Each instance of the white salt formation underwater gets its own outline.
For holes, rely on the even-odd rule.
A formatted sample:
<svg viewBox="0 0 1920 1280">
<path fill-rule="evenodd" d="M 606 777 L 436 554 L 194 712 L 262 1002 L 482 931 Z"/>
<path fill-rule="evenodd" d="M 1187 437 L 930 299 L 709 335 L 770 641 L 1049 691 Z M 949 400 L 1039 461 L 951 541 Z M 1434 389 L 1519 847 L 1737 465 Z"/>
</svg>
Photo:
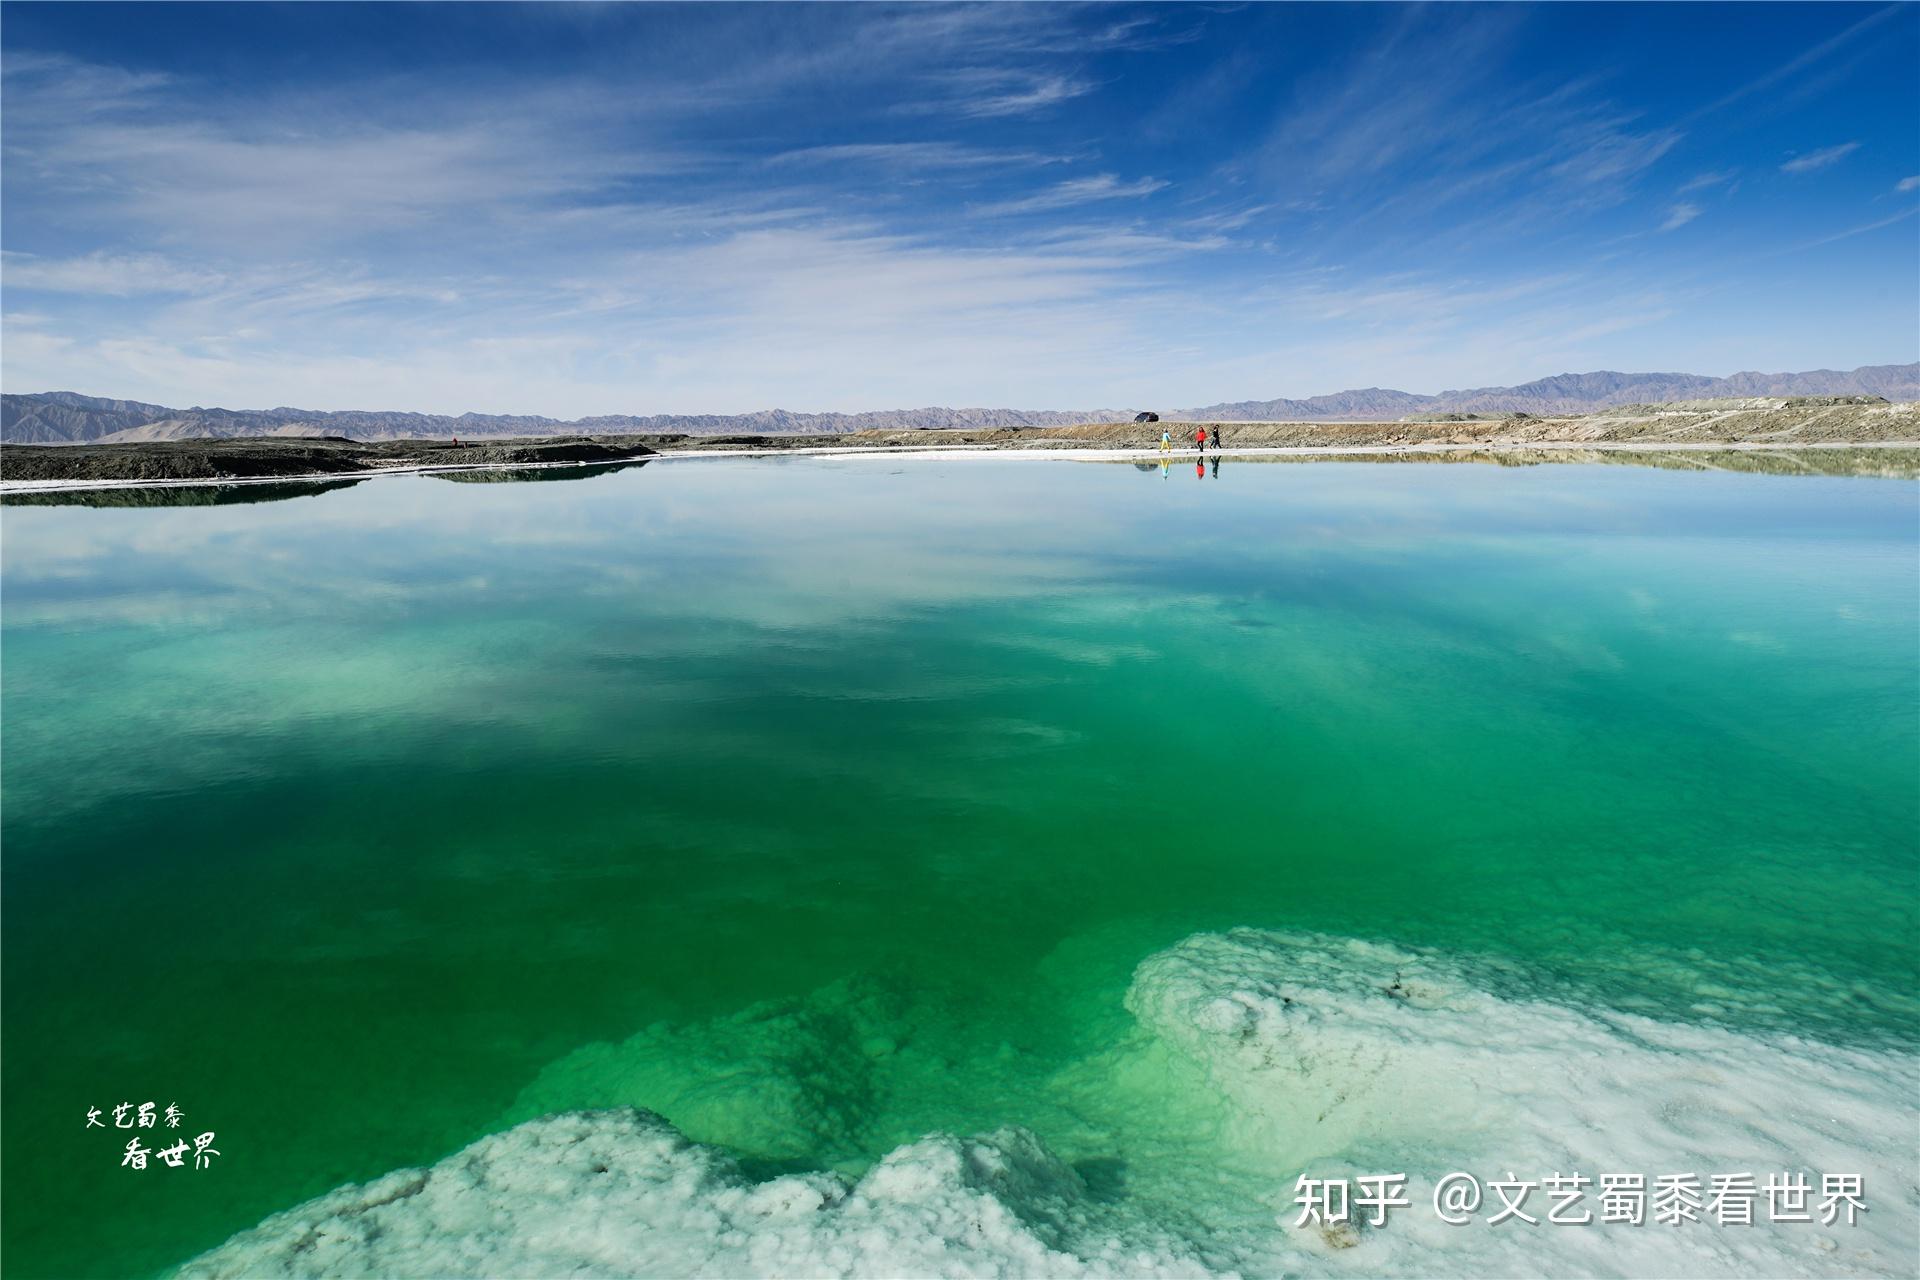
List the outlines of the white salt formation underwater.
<svg viewBox="0 0 1920 1280">
<path fill-rule="evenodd" d="M 413 1275 L 890 1275 L 1011 1276 L 1267 1274 L 1910 1275 L 1920 1241 L 1911 1106 L 1920 1077 L 1914 1056 L 1567 1006 L 1514 988 L 1516 973 L 1432 953 L 1321 935 L 1238 930 L 1194 936 L 1141 962 L 1124 999 L 1131 1021 L 1104 1050 L 1038 1081 L 1053 1146 L 1018 1125 L 967 1138 L 938 1132 L 900 1143 L 868 1168 L 753 1173 L 742 1165 L 854 1149 L 885 1129 L 889 1095 L 959 1088 L 953 1061 L 919 1049 L 912 1014 L 844 983 L 791 1006 L 769 1007 L 703 1027 L 652 1029 L 619 1046 L 592 1046 L 544 1071 L 521 1102 L 630 1093 L 625 1108 L 566 1111 L 519 1123 L 426 1169 L 403 1170 L 281 1213 L 182 1268 L 182 1277 Z M 1489 1180 L 1575 1174 L 1698 1175 L 1795 1173 L 1861 1175 L 1867 1209 L 1855 1222 L 1771 1222 L 1762 1196 L 1751 1225 L 1722 1225 L 1708 1207 L 1680 1223 L 1600 1224 L 1597 1190 L 1586 1193 L 1590 1225 L 1549 1225 L 1544 1192 L 1521 1204 L 1536 1219 L 1489 1225 L 1494 1197 L 1465 1226 L 1443 1223 L 1431 1201 L 1434 1183 L 1456 1169 Z M 1295 1179 L 1406 1173 L 1410 1200 L 1382 1225 L 1296 1226 Z M 687 1137 L 669 1121 L 728 1140 L 748 1161 Z"/>
</svg>

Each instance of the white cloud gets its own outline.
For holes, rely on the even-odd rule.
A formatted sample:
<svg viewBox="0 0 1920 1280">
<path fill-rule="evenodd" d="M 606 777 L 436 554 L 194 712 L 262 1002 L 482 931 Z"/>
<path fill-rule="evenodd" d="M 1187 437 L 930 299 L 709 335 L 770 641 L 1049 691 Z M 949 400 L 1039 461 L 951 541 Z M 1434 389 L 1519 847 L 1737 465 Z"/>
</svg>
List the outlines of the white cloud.
<svg viewBox="0 0 1920 1280">
<path fill-rule="evenodd" d="M 899 169 L 966 169 L 1039 165 L 1062 163 L 1068 158 L 1031 152 L 994 150 L 967 146 L 950 142 L 918 142 L 823 145 L 791 150 L 770 157 L 768 163 L 775 165 L 801 165 L 870 164 Z"/>
<path fill-rule="evenodd" d="M 9 330 L 4 350 L 8 385 L 35 388 L 132 389 L 155 402 L 540 412 L 568 416 L 601 412 L 738 411 L 771 406 L 847 410 L 902 403 L 1051 400 L 1061 368 L 1074 368 L 1093 384 L 1140 375 L 1152 338 L 1111 297 L 1148 297 L 1131 274 L 1138 263 L 1169 252 L 1162 243 L 1073 243 L 965 251 L 847 224 L 742 229 L 716 240 L 638 249 L 601 261 L 592 274 L 525 287 L 503 284 L 499 296 L 411 306 L 412 323 L 363 322 L 350 306 L 357 297 L 423 297 L 430 284 L 300 278 L 229 301 L 195 300 L 131 319 L 123 332 Z"/>
<path fill-rule="evenodd" d="M 1282 207 L 1271 202 L 1257 204 L 1246 207 L 1193 216 L 1184 220 L 1182 225 L 1213 232 L 1224 232 L 1240 230 L 1276 208 L 1284 208 L 1288 211 L 1299 211 L 1304 202 L 1294 202 Z"/>
<path fill-rule="evenodd" d="M 1903 221 L 1920 213 L 1920 207 L 1911 207 L 1901 212 L 1875 221 L 1843 230 L 1781 251 L 1788 252 L 1800 249 L 1809 249 L 1877 230 Z"/>
<path fill-rule="evenodd" d="M 1142 198 L 1169 186 L 1164 180 L 1144 178 L 1124 183 L 1111 173 L 1096 176 L 1065 181 L 1030 196 L 972 206 L 970 212 L 990 216 L 1055 210 L 1097 201 Z"/>
<path fill-rule="evenodd" d="M 1703 172 L 1677 188 L 1676 194 L 1685 195 L 1691 192 L 1729 183 L 1737 176 L 1737 170 L 1728 170 Z"/>
<path fill-rule="evenodd" d="M 1517 6 L 1443 7 L 1401 10 L 1393 29 L 1352 60 L 1331 60 L 1301 83 L 1248 166 L 1250 177 L 1277 193 L 1330 205 L 1319 239 L 1325 251 L 1368 253 L 1390 237 L 1407 249 L 1429 236 L 1457 254 L 1463 241 L 1497 243 L 1631 200 L 1637 183 L 1684 139 L 1678 128 L 1641 120 L 1636 113 L 1598 97 L 1593 78 L 1546 82 L 1500 75 L 1525 21 Z"/>
<path fill-rule="evenodd" d="M 1855 37 L 1898 13 L 1902 5 L 1888 4 L 1817 45 L 1802 52 L 1786 63 L 1775 68 L 1693 113 L 1688 119 L 1698 118 L 1722 109 L 1743 98 L 1789 79 L 1853 41 Z"/>
<path fill-rule="evenodd" d="M 1008 76 L 1001 73 L 993 73 L 983 78 L 979 91 L 956 99 L 947 104 L 967 116 L 979 118 L 1008 116 L 1040 111 L 1091 92 L 1095 86 L 1090 82 L 1073 76 L 1057 75 Z"/>
<path fill-rule="evenodd" d="M 1687 224 L 1699 216 L 1701 212 L 1700 206 L 1689 203 L 1680 203 L 1671 207 L 1667 218 L 1658 229 L 1663 232 L 1672 231 Z"/>
<path fill-rule="evenodd" d="M 1029 241 L 1033 246 L 1054 252 L 1069 252 L 1084 256 L 1087 260 L 1118 268 L 1138 266 L 1179 256 L 1228 249 L 1233 243 L 1222 235 L 1214 234 L 1190 238 L 1140 229 L 1120 228 L 1097 224 L 1084 226 L 1057 226 L 1036 232 Z"/>
<path fill-rule="evenodd" d="M 7 250 L 0 258 L 0 283 L 9 288 L 75 294 L 92 294 L 125 297 L 152 294 L 206 294 L 222 288 L 228 281 L 220 273 L 184 266 L 160 255 L 149 253 L 118 254 L 101 251 L 67 259 L 52 259 Z"/>
<path fill-rule="evenodd" d="M 87 62 L 59 53 L 8 50 L 0 61 L 0 72 L 16 99 L 31 97 L 35 110 L 55 112 L 67 119 L 143 105 L 151 100 L 154 93 L 174 83 L 174 78 L 165 72 L 139 71 Z"/>
<path fill-rule="evenodd" d="M 220 243 L 247 236 L 268 245 L 360 239 L 373 232 L 588 190 L 601 183 L 655 173 L 664 166 L 636 153 L 559 145 L 543 130 L 503 125 L 461 125 L 430 129 L 349 129 L 321 132 L 282 126 L 253 130 L 194 123 L 157 123 L 128 119 L 55 127 L 34 150 L 9 158 L 41 179 L 91 190 L 90 217 L 107 210 L 166 235 Z"/>
<path fill-rule="evenodd" d="M 1920 175 L 1915 175 L 1900 180 L 1895 187 L 1895 192 L 1902 193 L 1920 189 Z"/>
<path fill-rule="evenodd" d="M 1548 172 L 1590 187 L 1615 187 L 1637 176 L 1663 157 L 1681 141 L 1683 135 L 1670 129 L 1656 129 L 1641 133 L 1632 132 L 1625 117 L 1594 120 L 1569 132 L 1568 140 L 1574 148 L 1574 154 L 1554 165 Z"/>
<path fill-rule="evenodd" d="M 1816 171 L 1833 165 L 1861 147 L 1859 141 L 1850 141 L 1802 155 L 1789 160 L 1779 166 L 1782 172 L 1796 174 Z"/>
</svg>

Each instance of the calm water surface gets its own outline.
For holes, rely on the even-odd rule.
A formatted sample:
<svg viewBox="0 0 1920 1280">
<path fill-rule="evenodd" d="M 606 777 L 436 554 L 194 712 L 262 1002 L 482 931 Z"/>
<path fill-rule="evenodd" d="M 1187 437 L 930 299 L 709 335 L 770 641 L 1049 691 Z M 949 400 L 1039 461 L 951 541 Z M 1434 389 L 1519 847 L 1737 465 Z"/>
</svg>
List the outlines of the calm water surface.
<svg viewBox="0 0 1920 1280">
<path fill-rule="evenodd" d="M 639 1102 L 767 1167 L 853 1169 L 920 1133 L 1024 1122 L 1073 1157 L 1127 1149 L 1125 1124 L 1061 1102 L 1054 1073 L 1125 1028 L 1120 997 L 1141 958 L 1195 931 L 1249 924 L 1373 938 L 1490 958 L 1549 998 L 1879 1048 L 1913 1044 L 1920 867 L 1920 491 L 1909 481 L 1672 473 L 1625 467 L 1311 464 L 1141 471 L 1126 465 L 789 459 L 666 463 L 551 484 L 393 478 L 266 503 L 139 509 L 4 509 L 4 1257 L 11 1276 L 143 1275 L 176 1263 L 306 1196 L 446 1153 L 509 1122 L 567 1107 Z M 173 1101 L 224 1153 L 208 1171 L 119 1168 L 123 1132 L 83 1128 L 88 1107 Z M 736 1067 L 748 1045 L 771 1083 L 715 1098 L 704 1088 Z M 779 1081 L 804 1076 L 834 1104 L 816 1114 L 781 1105 Z M 594 1048 L 652 1029 L 643 1066 Z"/>
</svg>

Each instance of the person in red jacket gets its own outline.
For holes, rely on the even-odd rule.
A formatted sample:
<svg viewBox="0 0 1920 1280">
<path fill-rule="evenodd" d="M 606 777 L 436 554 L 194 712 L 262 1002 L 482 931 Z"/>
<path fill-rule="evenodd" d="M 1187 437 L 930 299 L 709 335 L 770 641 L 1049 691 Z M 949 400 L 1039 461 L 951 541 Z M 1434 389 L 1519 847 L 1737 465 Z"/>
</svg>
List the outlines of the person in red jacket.
<svg viewBox="0 0 1920 1280">
<path fill-rule="evenodd" d="M 1205 427 L 1200 427 L 1196 432 L 1196 438 L 1199 451 L 1204 453 L 1206 448 L 1207 434 Z"/>
</svg>

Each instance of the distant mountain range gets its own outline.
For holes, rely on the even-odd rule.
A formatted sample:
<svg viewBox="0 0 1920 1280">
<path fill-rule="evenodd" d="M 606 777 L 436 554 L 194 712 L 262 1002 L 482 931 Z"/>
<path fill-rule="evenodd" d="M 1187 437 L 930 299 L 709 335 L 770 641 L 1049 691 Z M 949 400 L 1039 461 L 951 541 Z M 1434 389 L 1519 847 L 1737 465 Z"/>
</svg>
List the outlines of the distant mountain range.
<svg viewBox="0 0 1920 1280">
<path fill-rule="evenodd" d="M 843 414 L 770 410 L 738 415 L 615 415 L 566 420 L 537 416 L 467 414 L 456 416 L 370 411 L 182 409 L 61 392 L 0 395 L 0 442 L 47 444 L 272 435 L 333 435 L 357 440 L 637 433 L 744 434 L 832 433 L 879 429 L 1057 426 L 1131 418 L 1139 408 L 1077 411 L 930 408 Z M 1893 401 L 1920 400 L 1920 363 L 1776 374 L 1744 372 L 1723 379 L 1677 373 L 1597 372 L 1559 375 L 1516 386 L 1453 390 L 1429 396 L 1375 387 L 1307 398 L 1223 403 L 1185 410 L 1157 410 L 1168 420 L 1285 421 L 1380 421 L 1425 414 L 1525 412 L 1540 415 L 1580 413 L 1623 404 L 1726 397 L 1817 395 L 1877 395 Z"/>
</svg>

